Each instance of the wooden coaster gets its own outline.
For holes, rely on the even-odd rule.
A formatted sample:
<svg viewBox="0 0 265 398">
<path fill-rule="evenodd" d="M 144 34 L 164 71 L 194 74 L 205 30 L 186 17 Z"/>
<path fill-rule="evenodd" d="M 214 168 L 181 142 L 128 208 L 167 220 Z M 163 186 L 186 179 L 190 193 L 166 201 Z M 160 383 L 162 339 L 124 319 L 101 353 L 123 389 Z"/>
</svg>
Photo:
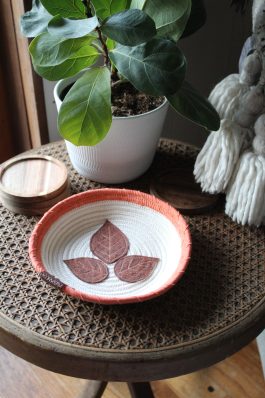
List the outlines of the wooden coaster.
<svg viewBox="0 0 265 398">
<path fill-rule="evenodd" d="M 150 193 L 159 198 L 166 201 L 181 212 L 185 214 L 198 214 L 206 212 L 214 207 L 220 199 L 220 195 L 213 195 L 202 192 L 199 184 L 195 180 L 193 174 L 193 170 L 190 166 L 189 168 L 175 168 L 166 170 L 155 176 L 150 186 Z"/>
<path fill-rule="evenodd" d="M 49 156 L 28 155 L 14 158 L 4 163 L 0 168 L 0 199 L 5 207 L 14 212 L 27 215 L 41 215 L 59 201 L 69 196 L 69 185 L 67 169 L 63 163 Z"/>
</svg>

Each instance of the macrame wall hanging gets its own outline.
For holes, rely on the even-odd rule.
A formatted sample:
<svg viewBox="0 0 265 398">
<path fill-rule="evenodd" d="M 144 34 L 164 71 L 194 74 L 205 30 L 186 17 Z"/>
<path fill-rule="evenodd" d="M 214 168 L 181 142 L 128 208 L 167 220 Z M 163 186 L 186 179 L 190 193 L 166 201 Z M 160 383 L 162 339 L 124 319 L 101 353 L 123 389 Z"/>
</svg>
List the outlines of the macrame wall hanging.
<svg viewBox="0 0 265 398">
<path fill-rule="evenodd" d="M 202 190 L 211 193 L 226 193 L 226 213 L 235 221 L 244 225 L 246 224 L 258 226 L 265 224 L 265 97 L 264 93 L 265 83 L 265 0 L 254 0 L 252 10 L 252 36 L 247 40 L 243 49 L 239 64 L 239 73 L 228 76 L 217 85 L 210 94 L 209 99 L 220 115 L 221 123 L 219 131 L 211 133 L 196 160 L 194 171 L 196 181 L 200 183 Z"/>
</svg>

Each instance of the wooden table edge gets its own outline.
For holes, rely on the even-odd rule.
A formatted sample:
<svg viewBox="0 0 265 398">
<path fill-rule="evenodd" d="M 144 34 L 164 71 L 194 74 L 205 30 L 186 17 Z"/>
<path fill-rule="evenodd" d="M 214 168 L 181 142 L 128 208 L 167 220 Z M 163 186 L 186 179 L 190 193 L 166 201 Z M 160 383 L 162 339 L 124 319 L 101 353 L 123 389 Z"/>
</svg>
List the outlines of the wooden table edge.
<svg viewBox="0 0 265 398">
<path fill-rule="evenodd" d="M 0 313 L 0 341 L 2 346 L 18 356 L 36 365 L 49 370 L 74 377 L 96 380 L 138 382 L 164 379 L 186 374 L 212 365 L 222 360 L 236 352 L 253 340 L 265 327 L 265 299 L 258 303 L 253 311 L 223 330 L 194 343 L 184 344 L 178 348 L 170 347 L 153 350 L 130 350 L 126 351 L 106 350 L 77 345 L 59 341 L 32 331 L 5 316 Z"/>
<path fill-rule="evenodd" d="M 141 382 L 170 378 L 189 373 L 213 365 L 238 351 L 258 336 L 265 327 L 265 297 L 247 314 L 222 330 L 193 343 L 184 344 L 178 348 L 169 347 L 155 350 L 133 350 L 125 352 L 113 350 L 99 350 L 58 341 L 29 330 L 24 326 L 8 318 L 5 314 L 0 314 L 0 344 L 14 354 L 40 367 L 59 373 L 79 378 L 112 381 Z M 187 146 L 193 150 L 199 151 L 198 147 L 178 140 L 162 137 L 159 142 L 166 141 L 170 144 Z M 32 152 L 36 153 L 36 148 L 13 157 L 18 158 Z M 63 144 L 64 140 L 57 140 L 54 144 Z M 43 148 L 53 145 L 49 143 L 40 147 Z"/>
</svg>

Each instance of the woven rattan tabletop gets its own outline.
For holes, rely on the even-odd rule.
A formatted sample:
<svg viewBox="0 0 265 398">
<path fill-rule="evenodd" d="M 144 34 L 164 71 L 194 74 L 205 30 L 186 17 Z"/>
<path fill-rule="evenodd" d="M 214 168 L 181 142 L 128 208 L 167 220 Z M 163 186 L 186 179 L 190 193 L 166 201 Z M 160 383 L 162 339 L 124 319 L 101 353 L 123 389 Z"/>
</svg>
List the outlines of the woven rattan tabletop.
<svg viewBox="0 0 265 398">
<path fill-rule="evenodd" d="M 28 241 L 32 230 L 39 218 L 13 214 L 0 205 L 0 279 L 0 344 L 25 359 L 45 368 L 78 377 L 106 380 L 141 381 L 159 379 L 180 375 L 212 364 L 235 352 L 259 334 L 265 326 L 265 230 L 239 226 L 223 214 L 222 203 L 209 213 L 186 217 L 192 233 L 192 257 L 185 275 L 169 292 L 155 299 L 141 303 L 116 306 L 105 306 L 81 301 L 66 295 L 45 283 L 34 271 L 28 256 Z M 142 178 L 122 186 L 148 192 L 150 179 L 167 167 L 189 167 L 197 154 L 196 148 L 165 139 L 160 144 L 153 166 Z M 104 187 L 78 175 L 71 166 L 64 144 L 59 142 L 44 146 L 33 153 L 50 155 L 65 162 L 69 170 L 72 194 L 90 189 Z"/>
</svg>

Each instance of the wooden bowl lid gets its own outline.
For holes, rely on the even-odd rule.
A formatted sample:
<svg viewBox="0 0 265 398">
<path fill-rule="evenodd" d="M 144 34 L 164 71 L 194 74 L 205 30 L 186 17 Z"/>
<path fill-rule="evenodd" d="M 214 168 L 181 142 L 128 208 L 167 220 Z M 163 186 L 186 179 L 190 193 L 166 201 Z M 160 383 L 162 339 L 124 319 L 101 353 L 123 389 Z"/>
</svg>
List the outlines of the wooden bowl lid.
<svg viewBox="0 0 265 398">
<path fill-rule="evenodd" d="M 13 158 L 3 164 L 0 168 L 0 197 L 4 206 L 10 210 L 16 212 L 29 215 L 42 214 L 61 199 L 63 199 L 69 195 L 69 190 L 68 175 L 66 167 L 62 162 L 49 156 L 27 155 Z"/>
<path fill-rule="evenodd" d="M 159 198 L 164 200 L 184 214 L 200 214 L 208 211 L 215 207 L 220 199 L 220 195 L 212 195 L 201 191 L 201 187 L 195 180 L 193 174 L 193 167 L 188 167 L 186 168 L 171 168 L 162 172 L 156 176 L 151 183 L 150 189 L 150 193 Z"/>
</svg>

